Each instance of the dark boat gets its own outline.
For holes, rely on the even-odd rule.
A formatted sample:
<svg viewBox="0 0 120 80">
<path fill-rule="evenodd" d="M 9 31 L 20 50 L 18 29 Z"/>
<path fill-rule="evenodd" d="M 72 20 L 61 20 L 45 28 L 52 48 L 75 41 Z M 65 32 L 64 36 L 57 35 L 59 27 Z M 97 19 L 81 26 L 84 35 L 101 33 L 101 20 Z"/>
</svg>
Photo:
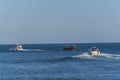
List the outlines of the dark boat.
<svg viewBox="0 0 120 80">
<path fill-rule="evenodd" d="M 65 49 L 63 50 L 74 50 L 76 48 L 73 46 L 68 46 L 63 48 Z"/>
</svg>

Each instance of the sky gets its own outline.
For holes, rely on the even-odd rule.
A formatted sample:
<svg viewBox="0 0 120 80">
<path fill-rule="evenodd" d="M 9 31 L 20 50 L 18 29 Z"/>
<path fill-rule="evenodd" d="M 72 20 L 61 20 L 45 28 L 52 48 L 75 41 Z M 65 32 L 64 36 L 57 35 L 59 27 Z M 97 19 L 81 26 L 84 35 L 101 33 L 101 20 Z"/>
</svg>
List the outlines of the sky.
<svg viewBox="0 0 120 80">
<path fill-rule="evenodd" d="M 120 0 L 0 0 L 0 44 L 14 44 L 18 43 L 31 44 L 52 43 L 93 43 L 100 42 L 98 43 L 107 42 L 120 42 Z"/>
</svg>

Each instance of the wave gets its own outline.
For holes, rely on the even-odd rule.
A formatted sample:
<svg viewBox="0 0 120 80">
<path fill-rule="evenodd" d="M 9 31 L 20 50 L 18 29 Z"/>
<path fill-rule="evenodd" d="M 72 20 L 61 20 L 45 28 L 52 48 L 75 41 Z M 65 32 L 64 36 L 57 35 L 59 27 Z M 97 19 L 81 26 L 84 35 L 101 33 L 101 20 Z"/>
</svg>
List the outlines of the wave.
<svg viewBox="0 0 120 80">
<path fill-rule="evenodd" d="M 58 58 L 44 59 L 26 59 L 22 58 L 18 59 L 0 59 L 0 63 L 12 63 L 16 64 L 27 63 L 34 63 L 37 62 L 35 63 L 39 62 L 43 63 L 41 62 L 46 63 L 44 62 L 53 63 L 64 62 L 72 60 L 74 58 L 69 57 L 65 57 L 63 58 Z"/>
<path fill-rule="evenodd" d="M 49 58 L 45 59 L 44 58 L 42 59 L 39 58 L 35 59 L 37 58 L 31 59 L 22 58 L 16 59 L 0 59 L 0 62 L 7 63 L 21 64 L 22 63 L 33 63 L 37 62 L 46 63 L 59 63 L 64 62 L 75 61 L 79 59 L 86 59 L 101 60 L 108 60 L 108 59 L 112 60 L 110 59 L 115 60 L 120 60 L 120 55 L 118 54 L 113 54 L 101 53 L 100 55 L 96 56 L 89 55 L 89 53 L 83 53 L 83 54 L 72 56 L 63 57 L 57 58 L 51 58 L 47 59 Z"/>
<path fill-rule="evenodd" d="M 83 53 L 83 54 L 72 56 L 70 57 L 75 58 L 90 59 L 95 59 L 102 58 L 115 59 L 120 59 L 120 55 L 118 54 L 113 54 L 103 53 L 99 54 L 101 55 L 93 56 L 88 53 Z"/>
</svg>

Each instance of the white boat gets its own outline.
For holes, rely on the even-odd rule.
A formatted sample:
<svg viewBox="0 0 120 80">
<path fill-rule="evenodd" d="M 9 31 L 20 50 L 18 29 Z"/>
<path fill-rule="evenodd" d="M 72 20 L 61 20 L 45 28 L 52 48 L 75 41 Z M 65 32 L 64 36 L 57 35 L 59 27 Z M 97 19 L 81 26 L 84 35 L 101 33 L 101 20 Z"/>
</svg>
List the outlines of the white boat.
<svg viewBox="0 0 120 80">
<path fill-rule="evenodd" d="M 89 50 L 90 55 L 95 56 L 97 56 L 101 54 L 99 49 L 95 47 L 93 47 L 90 49 Z"/>
<path fill-rule="evenodd" d="M 23 49 L 23 46 L 21 44 L 17 44 L 15 48 L 15 50 L 20 51 L 24 50 Z"/>
<path fill-rule="evenodd" d="M 40 49 L 24 49 L 22 45 L 21 44 L 17 44 L 15 48 L 10 48 L 9 51 L 32 51 L 30 52 L 35 51 L 44 51 Z"/>
</svg>

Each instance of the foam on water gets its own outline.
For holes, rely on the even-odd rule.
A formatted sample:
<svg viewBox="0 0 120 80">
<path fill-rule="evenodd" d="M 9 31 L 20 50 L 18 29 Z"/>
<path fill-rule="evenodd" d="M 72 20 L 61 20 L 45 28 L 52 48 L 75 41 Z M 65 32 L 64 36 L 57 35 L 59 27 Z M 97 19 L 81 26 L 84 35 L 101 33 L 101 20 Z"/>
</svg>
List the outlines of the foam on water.
<svg viewBox="0 0 120 80">
<path fill-rule="evenodd" d="M 24 49 L 21 51 L 44 51 L 41 49 Z"/>
<path fill-rule="evenodd" d="M 23 51 L 27 52 L 25 51 L 33 52 L 36 51 L 34 52 L 38 51 L 36 52 L 43 51 L 42 49 L 29 49 L 17 50 L 14 48 L 10 48 L 9 51 L 21 51 L 25 52 Z"/>
<path fill-rule="evenodd" d="M 113 54 L 101 53 L 102 54 L 98 56 L 102 56 L 106 58 L 115 59 L 120 59 L 120 55 L 118 54 Z"/>
<path fill-rule="evenodd" d="M 82 58 L 91 59 L 95 58 L 93 56 L 88 54 L 89 53 L 83 53 L 83 54 L 72 56 L 72 58 Z"/>
<path fill-rule="evenodd" d="M 101 55 L 93 56 L 88 53 L 83 53 L 83 54 L 72 56 L 72 58 L 78 58 L 89 59 L 93 59 L 102 58 L 115 59 L 120 59 L 120 55 L 118 54 L 113 54 L 103 53 L 99 54 Z"/>
</svg>

